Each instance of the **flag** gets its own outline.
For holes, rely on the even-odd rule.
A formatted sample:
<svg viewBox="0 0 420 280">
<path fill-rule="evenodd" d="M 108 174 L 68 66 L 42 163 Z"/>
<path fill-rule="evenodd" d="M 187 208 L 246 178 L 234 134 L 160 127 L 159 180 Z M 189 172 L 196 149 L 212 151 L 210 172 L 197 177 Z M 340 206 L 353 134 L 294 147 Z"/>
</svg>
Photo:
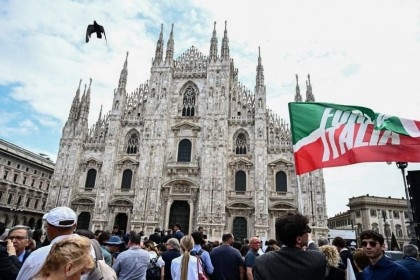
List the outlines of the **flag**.
<svg viewBox="0 0 420 280">
<path fill-rule="evenodd" d="M 359 106 L 353 106 L 324 103 L 292 102 L 288 104 L 291 125 L 292 141 L 297 175 L 303 174 L 321 168 L 347 165 L 364 162 L 390 162 L 394 161 L 409 162 L 420 162 L 420 122 L 374 112 L 372 109 Z"/>
<path fill-rule="evenodd" d="M 392 232 L 391 241 L 391 248 L 388 248 L 388 250 L 397 251 L 401 251 L 398 243 L 394 234 L 394 232 Z"/>
<path fill-rule="evenodd" d="M 352 265 L 350 258 L 347 258 L 346 275 L 346 280 L 356 280 L 356 278 Z"/>
</svg>

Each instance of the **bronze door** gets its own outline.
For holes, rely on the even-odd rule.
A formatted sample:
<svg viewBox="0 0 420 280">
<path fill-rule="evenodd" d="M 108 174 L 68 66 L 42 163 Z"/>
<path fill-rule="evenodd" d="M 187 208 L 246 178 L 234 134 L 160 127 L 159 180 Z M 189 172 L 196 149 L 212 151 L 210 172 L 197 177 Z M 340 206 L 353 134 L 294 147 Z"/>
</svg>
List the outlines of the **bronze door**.
<svg viewBox="0 0 420 280">
<path fill-rule="evenodd" d="M 247 233 L 247 220 L 243 217 L 236 217 L 233 221 L 233 228 L 232 233 L 234 236 L 235 240 L 237 239 L 243 241 L 243 239 L 248 238 Z"/>
<path fill-rule="evenodd" d="M 169 228 L 173 228 L 173 225 L 178 223 L 181 227 L 181 231 L 185 234 L 189 234 L 189 227 L 190 211 L 190 207 L 187 201 L 174 201 L 170 208 L 169 227 Z"/>
</svg>

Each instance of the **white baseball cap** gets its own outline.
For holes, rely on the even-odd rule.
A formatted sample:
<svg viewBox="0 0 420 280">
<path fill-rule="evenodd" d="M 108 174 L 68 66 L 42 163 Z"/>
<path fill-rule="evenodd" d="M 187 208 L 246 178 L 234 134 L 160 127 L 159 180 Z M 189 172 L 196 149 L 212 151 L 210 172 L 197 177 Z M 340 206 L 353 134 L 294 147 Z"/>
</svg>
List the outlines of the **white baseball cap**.
<svg viewBox="0 0 420 280">
<path fill-rule="evenodd" d="M 61 206 L 62 207 L 58 207 L 54 208 L 48 212 L 43 216 L 43 219 L 47 221 L 47 223 L 56 227 L 70 227 L 76 224 L 77 220 L 77 216 L 75 212 L 70 208 L 69 207 Z"/>
</svg>

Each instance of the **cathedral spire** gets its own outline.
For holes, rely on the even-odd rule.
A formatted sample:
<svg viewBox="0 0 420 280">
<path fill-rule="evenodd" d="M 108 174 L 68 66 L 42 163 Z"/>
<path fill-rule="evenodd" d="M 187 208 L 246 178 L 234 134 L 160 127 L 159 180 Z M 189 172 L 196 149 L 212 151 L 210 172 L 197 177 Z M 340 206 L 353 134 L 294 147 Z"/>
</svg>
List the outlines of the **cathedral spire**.
<svg viewBox="0 0 420 280">
<path fill-rule="evenodd" d="M 312 88 L 310 79 L 310 75 L 308 73 L 308 79 L 306 83 L 306 88 L 307 86 L 306 93 L 306 102 L 314 102 L 315 100 L 314 96 L 312 92 Z"/>
<path fill-rule="evenodd" d="M 168 62 L 173 60 L 174 48 L 173 30 L 174 25 L 172 22 L 172 27 L 171 29 L 170 36 L 167 43 L 167 48 L 166 53 L 165 62 Z"/>
<path fill-rule="evenodd" d="M 99 131 L 99 130 L 101 126 L 102 110 L 102 104 L 101 106 L 98 119 L 95 126 L 95 130 L 96 132 Z"/>
<path fill-rule="evenodd" d="M 258 48 L 259 52 L 258 63 L 257 67 L 256 86 L 258 88 L 262 86 L 264 86 L 264 70 L 261 62 L 261 58 L 260 47 Z"/>
<path fill-rule="evenodd" d="M 217 44 L 216 29 L 216 20 L 214 23 L 214 27 L 213 34 L 211 40 L 210 53 L 209 60 L 212 61 L 216 61 L 217 57 Z"/>
<path fill-rule="evenodd" d="M 80 79 L 78 88 L 76 91 L 75 97 L 74 97 L 70 111 L 69 116 L 69 120 L 76 120 L 77 118 L 77 114 L 78 110 L 77 109 L 79 105 L 80 101 L 80 88 L 82 80 L 83 79 Z"/>
<path fill-rule="evenodd" d="M 163 43 L 164 45 L 163 38 L 163 22 L 161 25 L 161 29 L 158 41 L 157 42 L 156 50 L 155 54 L 154 65 L 158 65 L 162 62 L 163 58 Z"/>
<path fill-rule="evenodd" d="M 126 55 L 126 59 L 124 63 L 123 69 L 121 71 L 118 88 L 118 91 L 125 91 L 127 80 L 128 68 L 127 70 L 128 60 L 128 56 L 129 52 L 127 51 Z"/>
<path fill-rule="evenodd" d="M 295 102 L 302 102 L 302 97 L 300 93 L 300 89 L 298 79 L 298 74 L 296 74 L 296 90 L 295 99 L 294 97 Z"/>
<path fill-rule="evenodd" d="M 229 60 L 229 40 L 227 34 L 227 21 L 225 21 L 225 25 L 224 36 L 222 40 L 221 57 L 222 60 Z"/>
</svg>

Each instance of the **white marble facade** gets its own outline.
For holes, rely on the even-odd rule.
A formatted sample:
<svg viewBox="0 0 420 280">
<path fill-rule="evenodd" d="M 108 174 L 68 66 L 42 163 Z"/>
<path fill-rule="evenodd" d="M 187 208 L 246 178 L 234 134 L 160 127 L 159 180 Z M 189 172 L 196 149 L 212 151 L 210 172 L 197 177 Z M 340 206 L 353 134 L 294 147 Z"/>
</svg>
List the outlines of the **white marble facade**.
<svg viewBox="0 0 420 280">
<path fill-rule="evenodd" d="M 308 214 L 315 229 L 322 234 L 326 232 L 326 212 L 325 191 L 322 170 L 307 174 L 301 178 L 302 191 L 299 199 L 288 123 L 276 115 L 267 107 L 266 92 L 261 54 L 256 57 L 257 68 L 255 90 L 250 90 L 238 81 L 238 71 L 230 54 L 226 26 L 219 54 L 215 29 L 210 41 L 210 53 L 206 56 L 192 46 L 175 60 L 173 25 L 164 54 L 163 28 L 157 43 L 155 55 L 152 62 L 150 79 L 130 93 L 126 91 L 128 68 L 128 53 L 114 94 L 109 94 L 113 101 L 112 109 L 106 114 L 100 114 L 96 123 L 88 127 L 91 85 L 81 95 L 80 84 L 71 107 L 69 117 L 63 129 L 52 186 L 49 193 L 49 207 L 59 204 L 71 206 L 79 216 L 79 226 L 92 230 L 101 229 L 111 229 L 114 224 L 118 224 L 125 230 L 145 231 L 148 235 L 156 226 L 165 229 L 178 221 L 185 231 L 191 232 L 199 226 L 203 226 L 209 238 L 220 238 L 224 232 L 232 232 L 240 238 L 256 235 L 274 238 L 274 220 L 280 213 L 289 209 L 297 209 L 301 200 L 304 213 Z M 306 102 L 314 101 L 309 79 L 307 83 Z M 302 101 L 297 82 L 295 100 Z"/>
</svg>

